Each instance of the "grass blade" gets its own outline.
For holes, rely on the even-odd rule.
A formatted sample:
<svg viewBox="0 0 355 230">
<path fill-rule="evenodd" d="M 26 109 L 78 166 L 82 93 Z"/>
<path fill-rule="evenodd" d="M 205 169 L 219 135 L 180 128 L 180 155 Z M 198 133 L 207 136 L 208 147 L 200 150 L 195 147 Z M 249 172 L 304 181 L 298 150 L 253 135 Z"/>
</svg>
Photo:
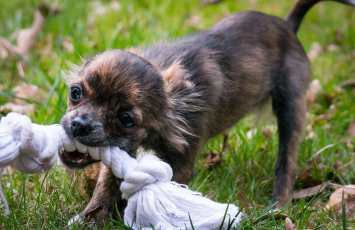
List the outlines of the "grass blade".
<svg viewBox="0 0 355 230">
<path fill-rule="evenodd" d="M 347 228 L 346 213 L 345 203 L 344 194 L 344 189 L 342 192 L 342 220 L 343 230 L 346 230 Z"/>
</svg>

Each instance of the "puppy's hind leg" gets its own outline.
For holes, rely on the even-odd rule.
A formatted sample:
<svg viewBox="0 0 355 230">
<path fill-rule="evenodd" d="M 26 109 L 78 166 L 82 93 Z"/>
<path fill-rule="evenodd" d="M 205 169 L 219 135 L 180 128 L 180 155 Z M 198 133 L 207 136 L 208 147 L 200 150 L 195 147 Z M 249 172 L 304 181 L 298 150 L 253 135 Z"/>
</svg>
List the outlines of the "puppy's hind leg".
<svg viewBox="0 0 355 230">
<path fill-rule="evenodd" d="M 275 181 L 273 195 L 273 202 L 279 201 L 277 206 L 281 207 L 287 204 L 292 197 L 292 195 L 295 179 L 297 175 L 297 169 L 296 154 L 298 145 L 301 138 L 305 120 L 306 110 L 305 92 L 307 88 L 309 75 L 309 68 L 305 68 L 305 71 L 300 70 L 284 72 L 284 73 L 279 80 L 280 82 L 273 90 L 271 94 L 272 98 L 272 104 L 273 110 L 277 117 L 279 137 L 279 148 L 277 160 L 275 168 Z M 306 64 L 305 67 L 309 67 Z"/>
</svg>

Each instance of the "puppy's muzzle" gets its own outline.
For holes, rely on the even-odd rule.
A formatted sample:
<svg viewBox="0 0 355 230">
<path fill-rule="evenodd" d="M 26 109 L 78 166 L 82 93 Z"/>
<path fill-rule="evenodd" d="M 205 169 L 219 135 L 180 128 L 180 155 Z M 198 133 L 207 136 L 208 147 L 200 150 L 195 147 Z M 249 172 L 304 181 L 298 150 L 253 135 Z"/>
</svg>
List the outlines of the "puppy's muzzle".
<svg viewBox="0 0 355 230">
<path fill-rule="evenodd" d="M 92 130 L 92 129 L 91 125 L 80 117 L 75 117 L 71 123 L 71 129 L 73 136 L 73 137 L 77 137 L 86 136 L 90 134 Z"/>
</svg>

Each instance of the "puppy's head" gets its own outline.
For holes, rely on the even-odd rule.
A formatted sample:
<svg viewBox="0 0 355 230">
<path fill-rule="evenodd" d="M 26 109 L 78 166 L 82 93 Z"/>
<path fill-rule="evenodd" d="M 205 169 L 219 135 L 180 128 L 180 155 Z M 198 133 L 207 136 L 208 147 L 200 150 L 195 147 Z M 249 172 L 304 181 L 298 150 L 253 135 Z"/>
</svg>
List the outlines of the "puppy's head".
<svg viewBox="0 0 355 230">
<path fill-rule="evenodd" d="M 144 59 L 132 53 L 121 50 L 111 50 L 96 56 L 90 59 L 71 73 L 67 80 L 70 87 L 67 112 L 61 121 L 61 123 L 68 135 L 84 145 L 94 147 L 118 146 L 129 153 L 133 154 L 146 138 L 150 130 L 154 130 L 158 132 L 163 129 L 166 118 L 166 112 L 169 108 L 165 88 L 165 84 L 163 78 L 158 70 L 154 66 Z M 69 156 L 70 152 L 65 155 L 61 154 L 62 160 L 66 165 L 77 168 L 83 167 L 90 163 L 90 160 L 77 163 L 75 156 Z"/>
</svg>

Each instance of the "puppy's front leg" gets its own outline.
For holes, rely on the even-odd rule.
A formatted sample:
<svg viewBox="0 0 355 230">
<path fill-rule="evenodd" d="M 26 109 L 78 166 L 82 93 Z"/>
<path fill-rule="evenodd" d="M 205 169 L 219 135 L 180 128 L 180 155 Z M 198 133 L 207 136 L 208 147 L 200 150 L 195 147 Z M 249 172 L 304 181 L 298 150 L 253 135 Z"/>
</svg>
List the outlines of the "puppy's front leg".
<svg viewBox="0 0 355 230">
<path fill-rule="evenodd" d="M 98 181 L 95 188 L 93 195 L 88 205 L 85 209 L 80 215 L 80 219 L 84 219 L 86 221 L 90 221 L 89 227 L 96 225 L 99 227 L 103 227 L 105 219 L 106 221 L 110 218 L 117 218 L 116 207 L 117 203 L 117 208 L 120 213 L 121 217 L 123 217 L 123 211 L 127 204 L 126 200 L 122 199 L 120 189 L 120 184 L 122 180 L 115 177 L 110 169 L 102 163 L 100 165 L 100 171 Z"/>
</svg>

